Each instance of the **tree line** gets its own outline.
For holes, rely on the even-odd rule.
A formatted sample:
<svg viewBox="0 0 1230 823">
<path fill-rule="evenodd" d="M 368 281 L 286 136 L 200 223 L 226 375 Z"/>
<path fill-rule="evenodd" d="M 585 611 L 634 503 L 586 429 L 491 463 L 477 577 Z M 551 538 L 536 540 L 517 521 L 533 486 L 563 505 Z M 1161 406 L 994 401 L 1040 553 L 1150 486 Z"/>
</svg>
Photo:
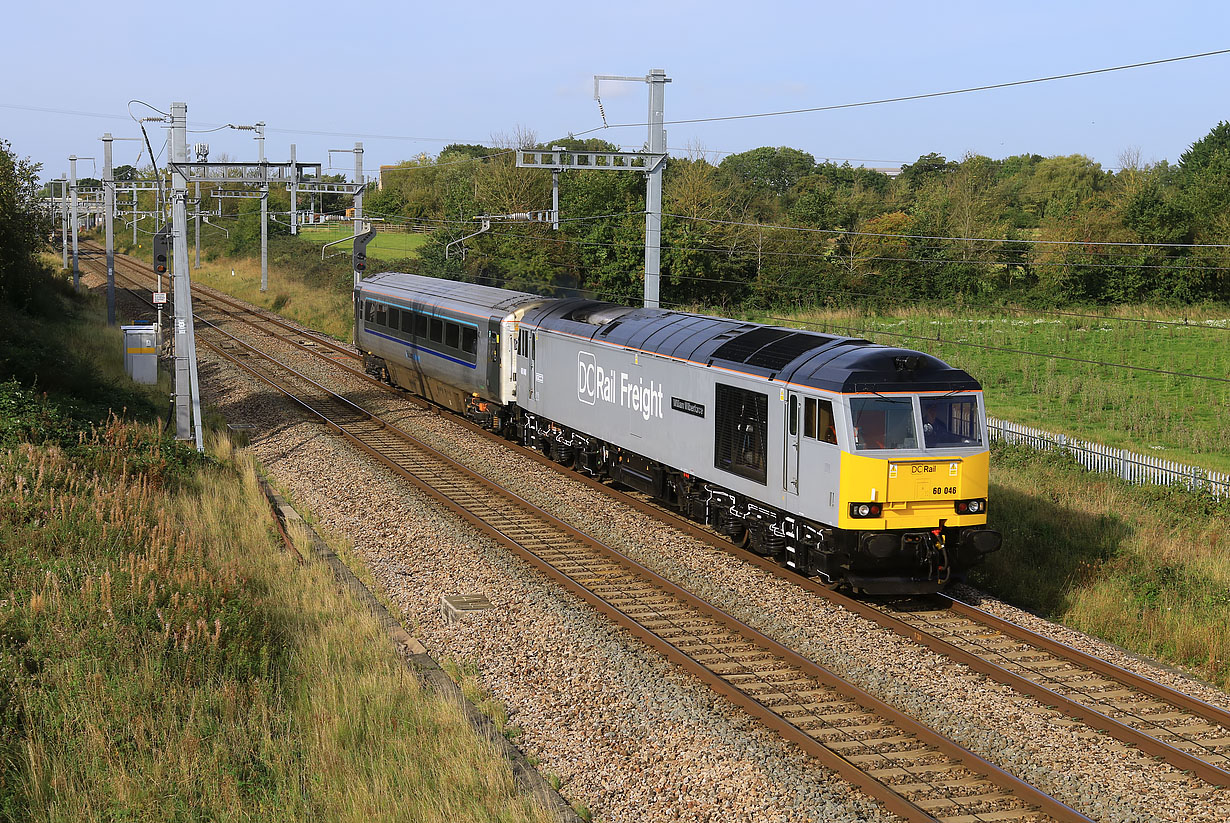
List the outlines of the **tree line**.
<svg viewBox="0 0 1230 823">
<path fill-rule="evenodd" d="M 1230 302 L 1230 242 L 1230 124 L 1222 122 L 1183 153 L 1178 162 L 1143 163 L 1129 151 L 1113 171 L 1082 155 L 1044 157 L 1035 154 L 996 159 L 970 153 L 958 161 L 928 153 L 893 176 L 869 169 L 816 161 L 810 153 L 787 147 L 761 147 L 710 163 L 701 151 L 669 160 L 664 177 L 662 249 L 662 303 L 728 305 L 746 308 L 930 300 L 1038 302 L 1048 304 Z M 404 268 L 542 293 L 582 289 L 612 301 L 633 302 L 642 294 L 645 178 L 638 172 L 563 172 L 560 184 L 561 228 L 525 223 L 495 223 L 488 232 L 465 241 L 465 259 L 445 251 L 449 243 L 477 230 L 474 216 L 550 208 L 550 172 L 518 168 L 508 146 L 449 145 L 437 157 L 421 156 L 384 173 L 383 188 L 365 197 L 365 212 L 431 230 L 434 242 Z M 570 150 L 611 151 L 616 146 L 595 139 L 554 141 Z M 530 139 L 520 141 L 525 148 L 543 148 Z"/>
</svg>

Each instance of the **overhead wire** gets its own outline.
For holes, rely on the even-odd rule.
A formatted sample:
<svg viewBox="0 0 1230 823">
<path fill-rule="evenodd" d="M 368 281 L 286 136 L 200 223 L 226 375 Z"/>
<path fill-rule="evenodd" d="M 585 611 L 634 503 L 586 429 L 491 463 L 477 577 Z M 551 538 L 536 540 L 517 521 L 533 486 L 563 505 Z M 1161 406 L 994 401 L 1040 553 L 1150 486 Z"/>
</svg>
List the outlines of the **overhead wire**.
<svg viewBox="0 0 1230 823">
<path fill-rule="evenodd" d="M 1230 331 L 1230 326 L 1218 326 L 1183 322 L 1084 314 L 1039 308 L 1028 308 L 1008 303 L 988 308 L 999 308 L 1016 312 L 1037 313 L 1060 316 L 1069 316 L 1123 322 L 1135 322 L 1144 324 Z M 560 244 L 607 247 L 643 248 L 643 243 L 611 241 L 573 240 L 493 228 L 488 234 L 540 240 Z M 772 288 L 819 295 L 838 294 L 849 296 L 884 299 L 886 294 L 846 289 L 828 289 L 820 290 L 796 285 L 773 283 Z M 672 278 L 728 286 L 737 286 L 755 289 L 758 285 L 755 281 L 735 280 L 724 280 L 720 278 L 677 275 L 664 275 Z M 729 254 L 732 250 L 719 247 L 676 246 L 667 244 L 663 250 L 675 248 L 688 251 L 710 251 L 716 253 Z M 988 264 L 994 261 L 966 261 L 951 259 L 922 259 L 922 262 L 949 263 L 967 262 Z M 1181 267 L 1176 268 L 1210 269 L 1219 271 L 1230 270 L 1230 267 Z M 1073 264 L 1103 267 L 1123 267 L 1123 264 Z M 860 260 L 903 260 L 903 258 L 860 258 Z M 748 250 L 745 254 L 750 257 L 756 254 L 756 250 Z"/>
<path fill-rule="evenodd" d="M 948 339 L 939 342 L 952 345 L 1077 363 L 1191 379 L 1195 379 L 1221 383 L 1230 383 L 1230 378 L 1176 371 L 1052 353 Z M 858 332 L 862 334 L 935 342 L 936 339 L 928 336 L 849 326 L 827 321 L 810 321 L 766 315 L 768 319 L 799 326 L 831 328 Z M 565 287 L 569 290 L 594 294 L 619 297 L 619 293 L 613 290 Z M 660 301 L 660 306 L 690 308 L 690 304 L 668 301 Z M 552 290 L 562 288 L 559 284 L 531 280 L 530 283 L 547 286 Z M 480 256 L 491 259 L 504 260 L 508 259 L 479 252 Z M 496 278 L 483 278 L 495 282 Z"/>
<path fill-rule="evenodd" d="M 956 264 L 1045 268 L 1066 267 L 1129 269 L 1161 269 L 1179 271 L 1229 271 L 1230 266 L 1212 266 L 1181 263 L 1161 264 L 1143 264 L 1119 262 L 1125 255 L 1115 257 L 1107 256 L 1106 260 L 1068 260 L 1046 261 L 999 258 L 986 259 L 954 257 L 909 257 L 859 254 L 854 258 L 859 262 L 906 262 L 928 264 Z M 777 251 L 760 247 L 751 247 L 746 244 L 738 246 L 686 245 L 668 242 L 660 247 L 664 250 L 672 249 L 707 252 L 729 256 L 790 258 L 824 260 L 839 262 L 850 258 L 843 253 L 813 253 L 793 251 Z M 547 242 L 577 245 L 644 247 L 642 242 L 614 241 L 572 240 L 532 234 L 493 230 L 489 233 L 537 238 Z M 926 246 L 918 250 L 952 251 L 949 247 Z M 890 237 L 907 237 L 904 235 L 886 235 Z M 511 227 L 523 224 L 500 224 Z"/>
<path fill-rule="evenodd" d="M 1230 54 L 1230 48 L 1115 66 L 1027 79 L 934 92 L 898 96 L 858 102 L 754 113 L 665 120 L 663 125 L 674 125 L 739 120 L 841 110 L 957 95 L 1028 85 L 1095 75 Z M 598 126 L 575 134 L 579 136 L 608 128 L 648 126 L 649 122 L 641 122 Z"/>
<path fill-rule="evenodd" d="M 1176 248 L 1206 248 L 1223 249 L 1230 248 L 1230 244 L 1204 244 L 1158 243 L 1120 241 L 1054 240 L 961 237 L 955 236 L 902 234 L 839 229 L 827 229 L 704 218 L 663 212 L 662 216 L 704 223 L 739 226 L 763 229 L 777 229 L 816 234 L 860 236 L 901 239 L 916 239 L 946 241 L 998 243 L 1019 243 L 1035 245 L 1070 245 L 1124 247 Z"/>
</svg>

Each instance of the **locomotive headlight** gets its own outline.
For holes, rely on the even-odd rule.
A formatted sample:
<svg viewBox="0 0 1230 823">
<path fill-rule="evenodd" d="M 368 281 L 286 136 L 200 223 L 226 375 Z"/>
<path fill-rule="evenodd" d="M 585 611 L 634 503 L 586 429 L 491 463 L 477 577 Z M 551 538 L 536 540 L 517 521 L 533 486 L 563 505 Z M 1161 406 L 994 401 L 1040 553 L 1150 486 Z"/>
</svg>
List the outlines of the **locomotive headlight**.
<svg viewBox="0 0 1230 823">
<path fill-rule="evenodd" d="M 850 516 L 854 518 L 871 518 L 880 517 L 882 512 L 882 504 L 873 502 L 871 503 L 851 503 L 849 508 Z"/>
<path fill-rule="evenodd" d="M 860 504 L 857 509 L 858 515 L 862 517 L 866 517 L 869 516 L 871 510 L 869 504 Z"/>
</svg>

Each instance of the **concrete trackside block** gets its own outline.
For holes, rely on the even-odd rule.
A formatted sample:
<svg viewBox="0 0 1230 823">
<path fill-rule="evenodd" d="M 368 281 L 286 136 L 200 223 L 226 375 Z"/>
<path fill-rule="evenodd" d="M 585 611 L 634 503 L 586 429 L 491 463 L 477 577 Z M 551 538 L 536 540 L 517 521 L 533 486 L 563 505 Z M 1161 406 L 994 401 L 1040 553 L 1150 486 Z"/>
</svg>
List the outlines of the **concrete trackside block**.
<svg viewBox="0 0 1230 823">
<path fill-rule="evenodd" d="M 463 619 L 471 613 L 493 608 L 493 604 L 483 595 L 467 594 L 443 595 L 441 599 L 441 615 L 445 622 L 450 624 Z"/>
</svg>

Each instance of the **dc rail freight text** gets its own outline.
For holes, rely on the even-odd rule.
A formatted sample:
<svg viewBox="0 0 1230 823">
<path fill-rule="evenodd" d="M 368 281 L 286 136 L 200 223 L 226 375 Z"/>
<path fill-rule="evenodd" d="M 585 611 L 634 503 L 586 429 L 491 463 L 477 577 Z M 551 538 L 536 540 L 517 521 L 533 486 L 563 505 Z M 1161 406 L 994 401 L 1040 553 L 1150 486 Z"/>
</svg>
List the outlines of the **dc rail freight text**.
<svg viewBox="0 0 1230 823">
<path fill-rule="evenodd" d="M 355 342 L 370 373 L 451 409 L 584 474 L 629 486 L 727 535 L 734 542 L 808 576 L 870 594 L 917 594 L 940 590 L 1001 546 L 1001 536 L 987 525 L 988 451 L 981 387 L 969 374 L 927 354 L 840 337 L 665 310 L 633 308 L 580 298 L 555 298 L 410 274 L 384 273 L 361 280 L 355 290 Z"/>
</svg>

